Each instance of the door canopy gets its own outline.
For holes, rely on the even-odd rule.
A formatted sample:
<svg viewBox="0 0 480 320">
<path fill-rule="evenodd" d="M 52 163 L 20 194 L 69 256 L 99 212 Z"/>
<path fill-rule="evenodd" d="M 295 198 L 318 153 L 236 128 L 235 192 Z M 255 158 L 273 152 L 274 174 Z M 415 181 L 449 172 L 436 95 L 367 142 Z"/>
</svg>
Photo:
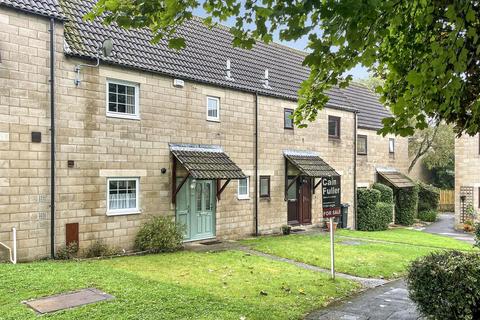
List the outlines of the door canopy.
<svg viewBox="0 0 480 320">
<path fill-rule="evenodd" d="M 170 144 L 170 149 L 175 158 L 177 159 L 188 172 L 191 177 L 195 179 L 209 180 L 218 179 L 230 180 L 231 179 L 243 179 L 247 177 L 242 171 L 227 155 L 220 146 L 210 145 L 184 144 Z"/>
<path fill-rule="evenodd" d="M 394 168 L 377 168 L 377 172 L 379 176 L 394 187 L 397 188 L 410 188 L 415 186 L 415 183 L 407 176 L 400 172 Z"/>
<path fill-rule="evenodd" d="M 340 175 L 328 164 L 322 159 L 319 156 L 316 152 L 308 151 L 285 150 L 284 155 L 287 160 L 299 170 L 302 176 L 317 178 L 336 176 Z"/>
</svg>

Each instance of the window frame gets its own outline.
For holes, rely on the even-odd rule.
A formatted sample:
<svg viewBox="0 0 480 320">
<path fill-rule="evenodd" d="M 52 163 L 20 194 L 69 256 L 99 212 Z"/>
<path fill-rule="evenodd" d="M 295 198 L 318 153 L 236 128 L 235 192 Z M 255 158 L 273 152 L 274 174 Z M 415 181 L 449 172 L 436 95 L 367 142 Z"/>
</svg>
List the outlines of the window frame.
<svg viewBox="0 0 480 320">
<path fill-rule="evenodd" d="M 270 198 L 271 192 L 271 187 L 270 182 L 271 184 L 270 176 L 265 175 L 261 175 L 260 177 L 259 175 L 259 189 L 258 187 L 259 193 L 259 197 L 262 198 Z M 267 180 L 267 190 L 268 190 L 267 194 L 262 194 L 262 190 L 261 186 L 262 180 Z"/>
<path fill-rule="evenodd" d="M 291 113 L 288 115 L 293 115 L 294 111 L 294 109 L 288 108 L 284 108 L 284 129 L 289 130 L 294 130 L 294 126 L 293 119 L 289 119 L 291 120 L 291 127 L 288 127 L 287 124 L 287 112 Z"/>
<path fill-rule="evenodd" d="M 388 145 L 389 154 L 395 154 L 395 138 L 389 138 Z"/>
<path fill-rule="evenodd" d="M 368 136 L 366 135 L 358 134 L 357 137 L 357 155 L 367 155 L 368 153 Z M 359 152 L 358 149 L 359 142 L 360 138 L 364 138 L 365 140 L 365 152 Z"/>
<path fill-rule="evenodd" d="M 141 212 L 140 209 L 140 177 L 108 177 L 106 183 L 107 183 L 106 208 L 106 216 L 116 216 L 123 215 L 138 214 Z M 110 181 L 136 181 L 136 208 L 116 209 L 110 209 Z"/>
<path fill-rule="evenodd" d="M 216 122 L 220 122 L 220 97 L 208 96 L 206 98 L 206 120 L 209 121 Z M 209 110 L 209 100 L 215 100 L 217 104 L 217 117 L 213 117 L 209 116 L 208 112 Z"/>
<path fill-rule="evenodd" d="M 328 138 L 331 139 L 339 140 L 341 137 L 341 117 L 329 115 L 328 118 L 327 130 L 328 134 Z M 330 132 L 330 121 L 333 120 L 336 122 L 337 126 L 337 134 L 335 135 L 331 135 Z"/>
<path fill-rule="evenodd" d="M 125 119 L 140 120 L 140 87 L 139 83 L 122 80 L 117 79 L 107 78 L 106 83 L 106 116 L 109 117 L 120 118 Z M 135 114 L 116 112 L 109 110 L 109 84 L 114 84 L 128 86 L 133 87 L 135 91 Z"/>
<path fill-rule="evenodd" d="M 237 185 L 237 199 L 242 200 L 246 200 L 250 199 L 250 188 L 249 177 L 247 177 L 243 179 L 239 179 Z M 245 180 L 247 185 L 246 184 L 246 189 L 247 193 L 246 194 L 242 194 L 240 191 L 240 182 L 242 181 Z"/>
</svg>

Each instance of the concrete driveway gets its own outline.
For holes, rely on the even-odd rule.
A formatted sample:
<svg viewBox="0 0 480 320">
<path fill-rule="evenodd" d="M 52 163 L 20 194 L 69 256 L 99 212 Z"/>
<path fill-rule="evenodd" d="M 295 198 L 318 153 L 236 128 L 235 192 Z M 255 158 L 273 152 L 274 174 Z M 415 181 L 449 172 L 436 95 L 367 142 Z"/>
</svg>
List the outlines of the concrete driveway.
<svg viewBox="0 0 480 320">
<path fill-rule="evenodd" d="M 451 237 L 461 241 L 463 241 L 474 244 L 474 236 L 471 234 L 463 232 L 464 231 L 455 230 L 454 227 L 455 224 L 454 215 L 450 213 L 446 213 L 444 214 L 439 214 L 437 222 L 433 223 L 430 225 L 425 227 L 422 231 L 429 233 L 441 235 Z"/>
</svg>

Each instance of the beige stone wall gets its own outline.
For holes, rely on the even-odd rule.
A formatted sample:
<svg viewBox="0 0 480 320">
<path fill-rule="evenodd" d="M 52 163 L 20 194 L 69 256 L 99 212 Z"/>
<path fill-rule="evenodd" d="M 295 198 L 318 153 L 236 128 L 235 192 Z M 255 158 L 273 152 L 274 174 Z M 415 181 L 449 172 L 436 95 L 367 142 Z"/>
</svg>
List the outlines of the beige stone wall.
<svg viewBox="0 0 480 320">
<path fill-rule="evenodd" d="M 118 248 L 130 249 L 139 226 L 150 215 L 174 215 L 174 207 L 171 203 L 171 157 L 167 143 L 192 143 L 221 145 L 232 159 L 250 178 L 250 199 L 240 200 L 236 198 L 237 182 L 232 180 L 217 205 L 217 237 L 221 239 L 245 237 L 254 233 L 254 117 L 255 95 L 186 81 L 184 88 L 174 88 L 172 78 L 102 64 L 100 68 L 81 68 L 82 83 L 76 88 L 74 66 L 85 61 L 64 56 L 63 25 L 56 24 L 56 108 L 57 142 L 56 247 L 65 243 L 65 223 L 80 223 L 80 248 L 85 248 L 98 238 Z M 28 260 L 49 256 L 50 175 L 49 48 L 48 19 L 0 7 L 0 162 L 0 241 L 11 244 L 11 227 L 18 228 L 19 260 Z M 284 130 L 283 108 L 295 108 L 294 102 L 261 96 L 259 100 L 259 175 L 271 175 L 271 199 L 259 201 L 259 228 L 262 233 L 278 232 L 287 221 L 287 204 L 284 200 L 284 149 L 315 151 L 342 176 L 342 202 L 350 204 L 349 226 L 353 226 L 353 205 L 354 113 L 331 109 L 321 111 L 316 122 L 305 129 Z M 140 215 L 106 216 L 106 182 L 108 176 L 134 176 L 140 178 Z M 106 81 L 108 77 L 138 83 L 140 88 L 140 120 L 119 119 L 106 116 Z M 374 131 L 365 130 L 369 137 L 369 155 L 364 163 L 359 159 L 358 182 L 374 182 L 374 164 L 390 165 L 403 169 L 398 163 L 405 148 L 398 138 L 395 159 L 384 160 L 388 153 L 388 139 L 377 137 Z M 220 97 L 220 122 L 206 121 L 206 95 Z M 341 140 L 329 140 L 327 133 L 328 115 L 341 116 Z M 312 211 L 313 225 L 321 224 L 321 194 L 318 188 L 313 197 Z M 42 133 L 42 143 L 31 143 L 31 134 L 34 130 Z M 67 168 L 68 159 L 75 161 L 74 168 Z M 160 173 L 162 168 L 168 169 L 165 174 Z"/>
<path fill-rule="evenodd" d="M 474 207 L 477 212 L 480 211 L 479 205 L 480 201 L 479 197 L 480 191 L 480 155 L 479 148 L 480 144 L 478 135 L 471 137 L 465 135 L 455 140 L 455 218 L 456 224 L 460 223 L 460 207 L 461 209 L 460 193 L 461 187 L 473 187 L 473 196 L 466 200 L 466 203 L 473 203 Z"/>
<path fill-rule="evenodd" d="M 358 129 L 358 135 L 367 135 L 367 155 L 357 155 L 357 186 L 367 186 L 372 184 L 377 181 L 376 168 L 379 167 L 390 167 L 395 168 L 401 172 L 407 174 L 409 164 L 408 153 L 408 138 L 399 137 L 388 135 L 384 137 L 373 130 Z M 389 151 L 389 138 L 395 138 L 395 153 L 390 155 Z"/>
<path fill-rule="evenodd" d="M 350 204 L 349 226 L 353 226 L 354 221 L 353 214 L 353 191 L 354 113 L 330 109 L 325 109 L 320 112 L 315 122 L 309 124 L 308 128 L 290 130 L 284 129 L 283 108 L 295 108 L 295 103 L 273 98 L 262 97 L 259 102 L 259 127 L 261 131 L 259 137 L 259 175 L 271 175 L 271 199 L 259 199 L 259 219 L 260 233 L 279 232 L 282 225 L 287 223 L 287 203 L 284 199 L 285 181 L 285 162 L 282 150 L 306 150 L 319 152 L 321 158 L 333 167 L 341 175 L 342 189 L 342 203 Z M 328 140 L 328 115 L 341 116 L 341 140 Z M 322 222 L 321 190 L 319 186 L 312 198 L 312 225 L 317 225 Z"/>
</svg>

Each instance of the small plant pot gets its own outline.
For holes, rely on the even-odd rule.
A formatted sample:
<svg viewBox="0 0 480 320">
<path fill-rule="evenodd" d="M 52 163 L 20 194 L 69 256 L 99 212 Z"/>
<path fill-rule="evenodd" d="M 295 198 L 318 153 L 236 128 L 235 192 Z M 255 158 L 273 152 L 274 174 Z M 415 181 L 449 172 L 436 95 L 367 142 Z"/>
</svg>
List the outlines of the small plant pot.
<svg viewBox="0 0 480 320">
<path fill-rule="evenodd" d="M 285 225 L 281 227 L 282 234 L 285 235 L 289 235 L 291 232 L 291 226 Z"/>
<path fill-rule="evenodd" d="M 333 231 L 336 231 L 338 223 L 337 222 L 333 222 Z M 327 230 L 328 231 L 330 231 L 330 222 L 326 222 Z"/>
</svg>

